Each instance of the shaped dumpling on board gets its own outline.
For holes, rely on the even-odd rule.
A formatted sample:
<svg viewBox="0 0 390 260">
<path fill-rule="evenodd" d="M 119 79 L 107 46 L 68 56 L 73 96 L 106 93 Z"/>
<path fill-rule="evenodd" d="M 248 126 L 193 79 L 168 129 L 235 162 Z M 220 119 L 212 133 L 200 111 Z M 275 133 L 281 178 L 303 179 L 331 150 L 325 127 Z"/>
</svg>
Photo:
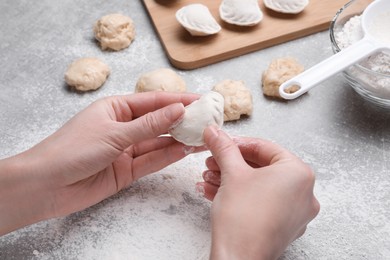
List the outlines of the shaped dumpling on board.
<svg viewBox="0 0 390 260">
<path fill-rule="evenodd" d="M 205 36 L 214 34 L 218 33 L 221 29 L 220 25 L 216 21 L 210 12 L 207 6 L 200 4 L 192 4 L 185 6 L 180 9 L 176 12 L 176 18 L 181 25 L 193 36 Z"/>
<path fill-rule="evenodd" d="M 309 0 L 264 0 L 264 5 L 268 8 L 277 12 L 284 13 L 292 14 L 296 14 L 302 12 L 307 5 L 309 4 Z"/>
<path fill-rule="evenodd" d="M 257 0 L 223 0 L 219 8 L 220 15 L 221 19 L 228 23 L 241 26 L 253 26 L 259 23 L 263 18 L 263 14 L 261 11 Z"/>
</svg>

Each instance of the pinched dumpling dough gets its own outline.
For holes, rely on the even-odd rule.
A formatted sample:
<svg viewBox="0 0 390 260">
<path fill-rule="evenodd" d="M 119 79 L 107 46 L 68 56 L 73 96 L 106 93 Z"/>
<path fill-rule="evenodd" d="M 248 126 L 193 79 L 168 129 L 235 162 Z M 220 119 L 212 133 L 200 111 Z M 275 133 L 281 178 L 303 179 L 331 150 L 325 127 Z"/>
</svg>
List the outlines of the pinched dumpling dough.
<svg viewBox="0 0 390 260">
<path fill-rule="evenodd" d="M 189 4 L 179 9 L 176 13 L 176 19 L 191 35 L 196 36 L 205 36 L 214 34 L 218 33 L 221 29 L 220 25 L 216 21 L 210 12 L 207 6 L 200 4 Z"/>
<path fill-rule="evenodd" d="M 228 23 L 237 25 L 242 26 L 252 26 L 258 24 L 263 18 L 263 14 L 260 8 L 257 0 L 223 0 L 219 8 L 219 11 L 221 19 Z"/>
<path fill-rule="evenodd" d="M 222 95 L 216 92 L 212 91 L 208 93 L 201 96 L 199 100 L 195 101 L 189 105 L 185 109 L 185 113 L 182 121 L 177 125 L 169 131 L 172 137 L 178 141 L 183 143 L 189 146 L 200 146 L 204 145 L 203 133 L 206 128 L 211 125 L 216 125 L 220 127 L 223 125 L 223 121 L 224 99 Z"/>
<path fill-rule="evenodd" d="M 186 84 L 184 80 L 174 71 L 170 69 L 166 68 L 162 68 L 144 74 L 138 79 L 135 90 L 136 93 L 140 92 L 157 91 L 183 92 L 187 91 L 186 90 Z"/>
<path fill-rule="evenodd" d="M 268 8 L 273 10 L 277 12 L 284 13 L 295 14 L 299 13 L 304 10 L 305 7 L 309 4 L 309 0 L 264 0 L 264 5 Z"/>
<path fill-rule="evenodd" d="M 252 97 L 250 90 L 246 87 L 243 81 L 225 80 L 214 86 L 213 90 L 223 95 L 224 99 L 224 121 L 229 121 L 241 119 L 240 118 L 241 115 L 251 115 L 253 110 L 253 106 Z"/>
<path fill-rule="evenodd" d="M 120 14 L 110 14 L 103 17 L 95 23 L 94 27 L 94 31 L 95 37 L 100 43 L 102 50 L 110 49 L 113 50 L 118 51 L 128 47 L 135 38 L 135 29 L 134 24 L 131 18 Z"/>
<path fill-rule="evenodd" d="M 82 58 L 77 60 L 70 64 L 65 74 L 65 80 L 67 84 L 71 86 L 80 91 L 84 91 L 95 90 L 102 86 L 106 80 L 110 73 L 110 68 L 103 62 L 96 58 Z"/>
<path fill-rule="evenodd" d="M 279 89 L 280 85 L 297 75 L 304 71 L 304 67 L 300 64 L 295 59 L 290 57 L 282 58 L 273 60 L 269 66 L 268 69 L 263 72 L 262 77 L 262 87 L 264 95 L 272 97 L 282 98 L 279 93 Z M 299 89 L 299 87 L 294 85 L 290 87 L 285 90 L 286 93 L 293 93 Z"/>
</svg>

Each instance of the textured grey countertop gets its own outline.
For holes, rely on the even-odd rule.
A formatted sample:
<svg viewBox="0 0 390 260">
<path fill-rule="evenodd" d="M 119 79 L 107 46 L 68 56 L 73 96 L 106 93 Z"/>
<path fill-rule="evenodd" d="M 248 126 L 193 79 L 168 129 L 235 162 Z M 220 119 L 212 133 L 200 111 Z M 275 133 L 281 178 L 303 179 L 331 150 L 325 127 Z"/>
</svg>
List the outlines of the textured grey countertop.
<svg viewBox="0 0 390 260">
<path fill-rule="evenodd" d="M 290 246 L 281 259 L 390 259 L 390 113 L 363 101 L 347 84 L 342 75 L 336 75 L 297 100 L 290 102 L 279 102 L 265 98 L 260 87 L 260 75 L 273 58 L 293 55 L 308 68 L 332 54 L 327 31 L 206 67 L 190 71 L 177 71 L 186 81 L 190 92 L 204 93 L 218 82 L 227 78 L 245 81 L 252 91 L 254 102 L 253 117 L 225 125 L 224 129 L 233 135 L 257 136 L 272 140 L 286 147 L 301 157 L 315 170 L 317 177 L 315 192 L 322 206 L 320 214 L 309 226 L 305 235 Z M 170 66 L 141 1 L 110 1 L 96 0 L 62 1 L 45 0 L 37 1 L 0 1 L 0 158 L 8 157 L 29 148 L 52 133 L 77 112 L 98 98 L 111 95 L 132 92 L 139 76 L 143 73 L 157 68 Z M 210 245 L 209 203 L 196 194 L 194 186 L 200 179 L 207 153 L 191 156 L 153 175 L 140 180 L 131 187 L 93 207 L 63 218 L 42 222 L 9 234 L 0 238 L 0 259 L 207 259 Z M 92 25 L 101 15 L 120 11 L 134 18 L 137 31 L 136 41 L 127 49 L 119 52 L 102 52 L 93 39 Z M 68 90 L 63 78 L 67 65 L 75 59 L 84 56 L 99 56 L 111 67 L 112 73 L 104 86 L 96 92 L 80 94 Z"/>
</svg>

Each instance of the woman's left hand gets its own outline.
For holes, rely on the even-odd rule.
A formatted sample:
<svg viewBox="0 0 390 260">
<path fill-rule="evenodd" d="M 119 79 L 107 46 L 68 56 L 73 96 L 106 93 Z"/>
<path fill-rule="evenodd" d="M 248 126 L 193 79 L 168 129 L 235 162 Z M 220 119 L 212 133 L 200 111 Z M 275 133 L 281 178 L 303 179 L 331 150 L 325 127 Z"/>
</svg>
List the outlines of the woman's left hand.
<svg viewBox="0 0 390 260">
<path fill-rule="evenodd" d="M 22 226 L 44 219 L 66 215 L 87 208 L 116 193 L 139 178 L 157 171 L 181 159 L 195 148 L 185 146 L 170 137 L 162 137 L 184 114 L 184 107 L 197 99 L 198 95 L 192 94 L 157 92 L 146 93 L 112 97 L 102 99 L 95 102 L 75 116 L 56 132 L 31 149 L 15 157 L 0 161 L 0 167 L 4 165 L 14 172 L 14 176 L 8 176 L 6 172 L 0 173 L 0 178 L 9 178 L 15 186 L 5 187 L 0 184 L 0 195 L 5 195 L 0 201 L 0 208 L 6 209 L 10 214 L 6 218 L 10 221 L 23 222 L 23 218 L 28 218 L 30 223 L 22 223 Z M 30 209 L 20 213 L 18 209 Z M 0 216 L 0 223 L 5 223 L 4 219 Z M 0 234 L 4 228 L 0 226 Z M 34 216 L 29 216 L 29 212 Z"/>
</svg>

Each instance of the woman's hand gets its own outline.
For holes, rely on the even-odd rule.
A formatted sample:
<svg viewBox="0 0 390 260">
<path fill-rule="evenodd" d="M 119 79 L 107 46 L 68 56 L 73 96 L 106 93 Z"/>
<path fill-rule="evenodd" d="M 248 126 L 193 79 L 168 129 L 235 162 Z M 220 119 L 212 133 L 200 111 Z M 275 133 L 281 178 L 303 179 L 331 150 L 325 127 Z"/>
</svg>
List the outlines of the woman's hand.
<svg viewBox="0 0 390 260">
<path fill-rule="evenodd" d="M 281 255 L 289 244 L 304 233 L 307 225 L 318 213 L 320 206 L 313 194 L 313 189 L 315 177 L 311 169 L 298 158 L 286 150 L 273 143 L 258 139 L 250 138 L 242 138 L 230 139 L 224 132 L 213 127 L 209 127 L 204 133 L 205 141 L 213 156 L 206 160 L 207 169 L 203 174 L 204 182 L 198 184 L 198 188 L 204 192 L 206 198 L 213 200 L 212 209 L 212 244 L 211 259 L 274 259 Z"/>
<path fill-rule="evenodd" d="M 18 228 L 45 219 L 69 214 L 86 208 L 116 193 L 136 180 L 146 175 L 157 171 L 185 157 L 193 148 L 187 147 L 169 137 L 158 137 L 167 132 L 184 114 L 184 107 L 197 99 L 199 95 L 159 92 L 145 93 L 105 98 L 94 103 L 79 113 L 53 134 L 31 149 L 17 156 L 0 161 L 0 235 Z"/>
</svg>

